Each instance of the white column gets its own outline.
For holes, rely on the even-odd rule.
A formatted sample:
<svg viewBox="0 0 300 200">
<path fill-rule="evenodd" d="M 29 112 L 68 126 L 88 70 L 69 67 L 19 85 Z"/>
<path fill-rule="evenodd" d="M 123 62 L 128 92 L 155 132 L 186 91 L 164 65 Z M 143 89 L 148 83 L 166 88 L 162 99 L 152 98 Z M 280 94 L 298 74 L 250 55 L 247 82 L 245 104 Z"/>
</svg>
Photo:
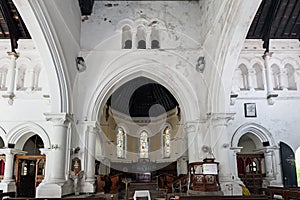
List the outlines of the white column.
<svg viewBox="0 0 300 200">
<path fill-rule="evenodd" d="M 238 184 L 244 184 L 240 179 L 238 176 L 238 172 L 237 157 L 237 153 L 240 153 L 243 147 L 232 147 L 230 148 L 231 154 L 230 158 L 229 163 L 232 163 L 231 166 L 232 182 L 230 183 L 226 182 L 228 183 L 224 184 L 231 187 L 224 188 L 226 189 L 222 192 L 226 195 L 242 195 L 242 189 L 240 185 Z M 231 191 L 227 191 L 227 189 L 231 189 Z M 225 191 L 228 193 L 223 192 Z"/>
<path fill-rule="evenodd" d="M 287 70 L 288 69 L 284 68 L 282 70 L 281 68 L 280 76 L 280 80 L 281 86 L 284 91 L 287 91 L 288 85 L 288 77 Z"/>
<path fill-rule="evenodd" d="M 252 69 L 248 69 L 248 86 L 250 91 L 254 91 L 255 89 L 254 88 L 254 84 L 255 70 L 251 68 Z"/>
<path fill-rule="evenodd" d="M 137 44 L 136 35 L 136 31 L 134 30 L 132 30 L 132 49 L 137 49 Z"/>
<path fill-rule="evenodd" d="M 274 93 L 274 86 L 272 82 L 272 73 L 270 63 L 270 59 L 272 55 L 273 54 L 269 52 L 265 52 L 265 54 L 263 56 L 264 61 L 265 69 L 267 92 L 267 96 L 268 104 L 272 105 L 276 102 L 274 102 L 274 97 L 277 97 L 278 95 Z"/>
<path fill-rule="evenodd" d="M 70 120 L 69 116 L 63 113 L 61 114 L 45 114 L 46 116 L 47 121 L 51 121 L 53 124 L 53 131 L 51 134 L 51 143 L 53 151 L 51 153 L 55 159 L 55 161 L 49 163 L 51 166 L 51 172 L 52 170 L 51 176 L 49 181 L 51 182 L 58 183 L 64 183 L 65 181 L 65 173 L 66 145 L 67 133 L 68 127 Z"/>
<path fill-rule="evenodd" d="M 49 113 L 45 114 L 47 121 L 51 121 L 53 124 L 53 128 L 51 133 L 49 134 L 51 142 L 51 149 L 43 152 L 46 153 L 46 170 L 47 172 L 46 179 L 43 183 L 38 186 L 36 193 L 36 198 L 50 198 L 48 197 L 57 198 L 61 198 L 62 192 L 62 186 L 65 182 L 66 168 L 65 164 L 66 162 L 66 155 L 67 133 L 69 124 L 71 120 L 71 115 L 64 113 L 55 114 Z"/>
<path fill-rule="evenodd" d="M 220 162 L 219 167 L 220 165 L 220 179 L 224 178 L 227 179 L 227 178 L 231 179 L 231 167 L 229 161 L 228 163 L 230 153 L 229 149 L 230 139 L 226 129 L 229 121 L 233 119 L 233 114 L 219 113 L 213 113 L 211 116 L 211 120 L 212 132 L 211 132 L 213 140 L 212 143 L 212 147 L 213 147 L 216 160 Z"/>
<path fill-rule="evenodd" d="M 84 193 L 91 193 L 95 192 L 95 184 L 94 186 L 95 180 L 95 153 L 96 137 L 99 132 L 99 128 L 96 127 L 92 125 L 88 125 L 90 126 L 87 126 L 87 138 L 86 136 L 87 141 L 87 145 L 86 150 L 87 148 L 86 155 L 86 169 L 85 167 L 86 174 L 86 178 L 85 183 L 82 189 Z"/>
<path fill-rule="evenodd" d="M 232 192 L 228 186 L 228 185 L 233 183 L 233 178 L 232 169 L 235 164 L 230 162 L 230 156 L 231 152 L 229 148 L 230 144 L 230 139 L 229 134 L 227 131 L 227 126 L 229 121 L 233 119 L 233 113 L 212 113 L 210 117 L 211 117 L 211 125 L 210 123 L 211 129 L 211 134 L 213 139 L 211 145 L 213 149 L 213 152 L 217 162 L 219 162 L 219 177 L 221 188 L 225 196 L 226 195 L 231 195 Z"/>
<path fill-rule="evenodd" d="M 8 149 L 0 149 L 0 154 L 5 154 L 5 162 L 4 177 L 0 184 L 0 190 L 3 190 L 3 192 L 16 192 L 16 188 L 15 179 L 13 179 L 14 169 L 14 156 L 17 154 L 25 154 L 26 152 L 20 150 L 7 148 Z"/>
<path fill-rule="evenodd" d="M 38 149 L 41 151 L 41 155 L 45 155 L 46 157 L 45 173 L 43 181 L 44 183 L 49 181 L 49 177 L 51 177 L 51 171 L 50 164 L 47 164 L 47 161 L 54 160 L 51 157 L 51 151 L 52 153 L 53 149 Z"/>
<path fill-rule="evenodd" d="M 11 99 L 14 97 L 15 82 L 16 70 L 16 59 L 18 58 L 18 54 L 15 52 L 8 52 L 8 54 L 10 58 L 10 62 L 7 77 L 8 75 L 8 80 L 7 91 L 5 95 L 3 95 L 3 97 L 7 97 Z"/>
<path fill-rule="evenodd" d="M 193 124 L 189 124 L 188 122 L 185 127 L 185 132 L 188 138 L 188 151 L 189 163 L 196 162 L 198 162 L 199 161 L 197 153 L 196 142 L 196 134 L 197 134 L 196 130 L 196 126 Z"/>
<path fill-rule="evenodd" d="M 261 149 L 264 153 L 265 163 L 265 168 L 266 178 L 274 179 L 274 172 L 275 174 L 274 170 L 273 161 L 274 148 L 272 147 L 263 147 L 265 148 Z"/>
<path fill-rule="evenodd" d="M 33 85 L 33 89 L 37 90 L 39 87 L 39 77 L 40 71 L 36 69 L 37 70 L 34 70 Z"/>
<path fill-rule="evenodd" d="M 232 169 L 232 175 L 234 176 L 234 180 L 240 180 L 238 176 L 237 158 L 237 154 L 240 153 L 243 147 L 234 147 L 229 149 L 232 151 L 232 159 L 230 160 L 233 164 L 234 162 L 234 165 Z"/>
<path fill-rule="evenodd" d="M 34 81 L 35 75 L 34 68 L 31 67 L 30 70 L 29 68 L 25 75 L 28 77 L 28 85 L 29 83 L 28 87 L 28 90 L 31 91 L 35 88 L 34 87 L 35 79 Z"/>
<path fill-rule="evenodd" d="M 270 63 L 270 59 L 273 53 L 265 52 L 265 54 L 263 55 L 265 71 L 267 87 L 267 93 L 268 95 L 273 93 L 273 86 L 274 88 L 272 81 L 272 75 Z"/>
</svg>

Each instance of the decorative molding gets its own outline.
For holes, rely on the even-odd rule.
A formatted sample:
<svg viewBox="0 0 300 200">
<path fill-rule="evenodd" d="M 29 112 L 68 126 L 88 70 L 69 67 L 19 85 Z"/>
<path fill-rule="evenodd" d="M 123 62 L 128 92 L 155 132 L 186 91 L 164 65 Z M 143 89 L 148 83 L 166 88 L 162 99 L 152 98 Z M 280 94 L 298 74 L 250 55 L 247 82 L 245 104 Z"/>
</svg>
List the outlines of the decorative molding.
<svg viewBox="0 0 300 200">
<path fill-rule="evenodd" d="M 72 122 L 73 120 L 73 116 L 72 114 L 62 113 L 44 113 L 45 117 L 46 117 L 46 121 L 50 121 L 54 123 L 54 125 L 63 125 L 67 126 L 69 122 Z"/>
<path fill-rule="evenodd" d="M 229 122 L 230 121 L 234 119 L 234 115 L 237 113 L 208 113 L 207 115 L 209 120 L 210 118 L 211 122 L 212 120 L 213 126 L 227 126 Z"/>
<path fill-rule="evenodd" d="M 40 27 L 41 31 L 43 34 L 45 43 L 47 44 L 49 53 L 53 62 L 58 80 L 59 84 L 60 100 L 61 104 L 60 108 L 62 112 L 68 112 L 70 108 L 69 107 L 70 103 L 69 102 L 69 92 L 68 88 L 70 88 L 68 82 L 68 75 L 65 71 L 64 66 L 68 66 L 65 61 L 64 58 L 58 37 L 44 2 L 40 1 L 28 1 L 34 15 L 35 15 L 37 22 Z"/>
<path fill-rule="evenodd" d="M 26 123 L 20 124 L 16 126 L 7 133 L 8 137 L 7 139 L 7 143 L 18 144 L 18 143 L 22 137 L 30 137 L 34 135 L 35 134 L 39 135 L 43 141 L 45 149 L 50 147 L 50 139 L 47 133 L 44 128 L 37 124 L 32 122 L 28 122 Z M 23 144 L 20 144 L 20 146 L 23 146 Z M 29 134 L 28 136 L 26 135 Z"/>
<path fill-rule="evenodd" d="M 241 137 L 245 134 L 247 133 L 251 133 L 257 137 L 261 142 L 269 141 L 271 147 L 272 146 L 276 146 L 276 144 L 270 132 L 264 127 L 258 124 L 254 123 L 247 123 L 242 125 L 238 128 L 237 128 L 232 137 L 231 142 L 231 148 L 235 148 L 238 147 L 238 142 Z"/>
</svg>

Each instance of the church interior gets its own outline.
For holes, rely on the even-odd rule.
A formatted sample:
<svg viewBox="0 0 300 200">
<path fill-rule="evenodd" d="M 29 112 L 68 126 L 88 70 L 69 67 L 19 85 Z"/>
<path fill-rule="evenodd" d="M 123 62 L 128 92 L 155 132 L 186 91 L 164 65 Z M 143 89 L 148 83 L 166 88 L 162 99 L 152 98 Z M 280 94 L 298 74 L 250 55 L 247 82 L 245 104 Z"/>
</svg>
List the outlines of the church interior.
<svg viewBox="0 0 300 200">
<path fill-rule="evenodd" d="M 143 199 L 273 199 L 274 194 L 285 199 L 300 198 L 300 122 L 300 0 L 250 0 L 124 1 L 85 0 L 0 0 L 0 195 L 12 198 L 47 198 Z"/>
</svg>

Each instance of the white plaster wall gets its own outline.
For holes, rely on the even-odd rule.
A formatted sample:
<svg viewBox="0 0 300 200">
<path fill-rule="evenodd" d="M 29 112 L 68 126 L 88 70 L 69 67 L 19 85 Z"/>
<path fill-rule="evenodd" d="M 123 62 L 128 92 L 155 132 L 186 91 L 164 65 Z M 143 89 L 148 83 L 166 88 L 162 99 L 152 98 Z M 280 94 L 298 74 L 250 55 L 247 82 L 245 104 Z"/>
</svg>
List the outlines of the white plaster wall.
<svg viewBox="0 0 300 200">
<path fill-rule="evenodd" d="M 49 15 L 48 21 L 51 22 L 54 30 L 53 35 L 58 39 L 57 44 L 58 49 L 61 48 L 61 59 L 65 61 L 65 74 L 66 78 L 69 78 L 70 83 L 70 87 L 73 88 L 73 83 L 77 73 L 75 60 L 78 55 L 80 48 L 80 41 L 81 19 L 81 15 L 80 10 L 78 4 L 71 0 L 64 1 L 58 0 L 52 1 L 44 1 L 46 7 Z"/>
<path fill-rule="evenodd" d="M 19 47 L 15 50 L 20 54 L 16 62 L 16 69 L 14 91 L 15 96 L 10 103 L 8 98 L 1 96 L 6 94 L 6 90 L 0 91 L 0 126 L 3 130 L 4 134 L 1 134 L 6 146 L 8 142 L 13 143 L 18 142 L 18 147 L 22 148 L 27 139 L 33 134 L 38 134 L 42 137 L 45 146 L 49 147 L 49 139 L 46 132 L 51 132 L 51 126 L 49 126 L 45 120 L 44 112 L 50 112 L 53 103 L 51 98 L 48 77 L 45 70 L 38 51 L 32 40 L 18 40 Z M 28 88 L 24 90 L 17 90 L 16 85 L 18 77 L 18 71 L 21 66 L 27 69 L 37 65 L 41 68 L 38 81 L 39 90 L 32 90 Z M 0 60 L 10 59 L 9 58 L 6 52 L 10 50 L 10 40 L 0 40 Z M 6 81 L 6 85 L 10 82 L 10 76 Z M 28 74 L 24 75 L 28 78 Z M 22 133 L 24 136 L 22 139 Z"/>
<path fill-rule="evenodd" d="M 279 148 L 279 142 L 283 142 L 287 144 L 295 151 L 300 145 L 300 140 L 297 139 L 299 135 L 300 127 L 299 121 L 300 117 L 299 113 L 300 111 L 300 88 L 296 91 L 291 90 L 283 91 L 273 91 L 279 96 L 274 99 L 274 106 L 267 103 L 267 95 L 266 84 L 263 91 L 241 91 L 237 92 L 238 96 L 234 105 L 230 105 L 230 112 L 236 113 L 233 120 L 228 127 L 228 133 L 232 135 L 241 127 L 247 124 L 256 124 L 262 127 L 266 130 L 265 134 L 269 139 L 270 145 Z M 299 40 L 271 40 L 270 52 L 273 52 L 270 62 L 279 64 L 278 66 L 283 67 L 286 62 L 291 63 L 296 70 L 296 80 L 298 84 L 300 80 L 299 74 L 300 66 L 299 51 L 300 53 Z M 262 41 L 258 40 L 246 40 L 243 47 L 238 63 L 244 63 L 248 62 L 247 67 L 251 67 L 258 62 L 264 63 L 262 57 L 264 51 L 262 48 Z M 273 158 L 276 166 L 274 175 L 275 179 L 275 184 L 281 184 L 281 170 L 279 156 L 279 151 L 275 149 Z M 255 103 L 256 107 L 257 117 L 246 118 L 244 112 L 244 103 Z"/>
<path fill-rule="evenodd" d="M 198 1 L 178 1 L 180 2 L 166 1 L 95 1 L 93 12 L 90 18 L 82 23 L 82 32 L 81 43 L 82 49 L 90 50 L 93 49 L 100 49 L 111 50 L 109 49 L 119 50 L 121 47 L 120 33 L 122 24 L 127 24 L 133 27 L 133 28 L 140 24 L 145 26 L 146 28 L 157 25 L 160 29 L 162 36 L 161 46 L 165 49 L 176 48 L 199 48 L 199 33 L 200 13 Z M 155 21 L 158 23 L 151 23 Z"/>
<path fill-rule="evenodd" d="M 93 99 L 101 89 L 105 87 L 109 84 L 116 84 L 115 88 L 126 82 L 133 78 L 132 74 L 135 73 L 135 76 L 143 75 L 153 79 L 161 83 L 178 99 L 179 99 L 176 85 L 186 85 L 181 90 L 186 93 L 188 92 L 197 98 L 189 98 L 197 107 L 192 112 L 192 119 L 199 119 L 200 113 L 196 110 L 201 110 L 201 114 L 205 112 L 207 97 L 207 84 L 205 83 L 201 73 L 197 72 L 195 68 L 198 57 L 202 55 L 201 45 L 199 43 L 199 29 L 200 15 L 198 2 L 147 1 L 135 2 L 116 2 L 96 1 L 94 7 L 94 13 L 86 20 L 82 24 L 82 34 L 81 41 L 82 51 L 81 53 L 85 58 L 88 68 L 86 71 L 78 75 L 76 81 L 77 86 L 74 95 L 84 97 L 76 99 L 76 106 L 79 114 L 78 119 L 81 120 L 90 117 L 90 108 L 94 103 Z M 140 24 L 150 27 L 153 25 L 153 21 L 159 27 L 161 50 L 147 49 L 139 49 L 135 50 L 121 49 L 122 38 L 121 37 L 121 28 L 123 24 L 128 24 L 134 28 Z M 170 79 L 158 81 L 164 77 L 168 77 Z M 109 3 L 113 3 L 111 7 L 107 6 Z"/>
</svg>

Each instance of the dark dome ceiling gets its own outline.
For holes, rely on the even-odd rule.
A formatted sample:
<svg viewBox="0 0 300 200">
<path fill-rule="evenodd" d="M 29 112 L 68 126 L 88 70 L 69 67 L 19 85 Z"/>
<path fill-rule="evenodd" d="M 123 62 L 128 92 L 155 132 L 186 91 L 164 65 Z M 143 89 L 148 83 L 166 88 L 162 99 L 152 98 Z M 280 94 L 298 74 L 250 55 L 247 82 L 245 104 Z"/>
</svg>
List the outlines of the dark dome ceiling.
<svg viewBox="0 0 300 200">
<path fill-rule="evenodd" d="M 110 106 L 115 110 L 128 115 L 132 117 L 155 117 L 164 114 L 164 113 L 173 109 L 178 105 L 178 103 L 171 93 L 163 86 L 152 80 L 144 77 L 139 77 L 134 79 L 127 82 L 116 90 L 109 99 L 107 103 Z"/>
</svg>

